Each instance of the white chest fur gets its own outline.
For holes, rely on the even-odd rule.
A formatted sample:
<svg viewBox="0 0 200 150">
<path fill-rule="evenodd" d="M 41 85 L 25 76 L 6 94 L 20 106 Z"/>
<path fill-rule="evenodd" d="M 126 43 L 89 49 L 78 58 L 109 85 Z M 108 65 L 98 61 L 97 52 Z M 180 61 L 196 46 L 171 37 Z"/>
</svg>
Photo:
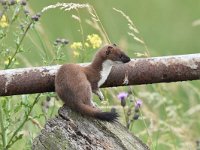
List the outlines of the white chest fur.
<svg viewBox="0 0 200 150">
<path fill-rule="evenodd" d="M 107 61 L 104 61 L 102 65 L 102 69 L 100 73 L 101 78 L 100 79 L 98 83 L 98 87 L 99 87 L 105 82 L 107 78 L 110 73 L 111 70 L 114 63 L 114 62 L 110 60 L 105 60 Z"/>
</svg>

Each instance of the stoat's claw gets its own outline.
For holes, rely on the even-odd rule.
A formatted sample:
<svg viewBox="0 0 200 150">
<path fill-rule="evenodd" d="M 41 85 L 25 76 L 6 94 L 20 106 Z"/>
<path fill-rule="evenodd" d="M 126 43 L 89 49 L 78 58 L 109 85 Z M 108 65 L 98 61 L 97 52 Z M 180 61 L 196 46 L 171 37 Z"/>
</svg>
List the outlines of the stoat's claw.
<svg viewBox="0 0 200 150">
<path fill-rule="evenodd" d="M 95 91 L 95 93 L 99 98 L 102 102 L 104 99 L 104 97 L 101 91 L 98 89 L 99 90 Z"/>
</svg>

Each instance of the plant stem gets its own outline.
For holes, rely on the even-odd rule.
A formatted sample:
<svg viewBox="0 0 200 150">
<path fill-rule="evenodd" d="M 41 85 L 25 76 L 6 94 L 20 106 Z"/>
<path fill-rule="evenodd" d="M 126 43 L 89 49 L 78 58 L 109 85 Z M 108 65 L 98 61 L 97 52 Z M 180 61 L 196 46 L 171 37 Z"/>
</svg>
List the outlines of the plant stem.
<svg viewBox="0 0 200 150">
<path fill-rule="evenodd" d="M 125 111 L 125 107 L 123 107 L 123 110 L 125 118 L 126 124 L 126 128 L 128 125 L 128 120 L 127 115 Z"/>
<path fill-rule="evenodd" d="M 56 106 L 55 105 L 55 98 L 54 100 L 54 104 L 50 115 L 50 119 L 52 117 Z"/>
<path fill-rule="evenodd" d="M 8 149 L 12 144 L 13 146 L 14 142 L 15 142 L 17 141 L 12 142 L 13 140 L 13 139 L 21 129 L 27 121 L 29 118 L 29 116 L 35 104 L 38 102 L 39 98 L 39 96 L 42 94 L 38 94 L 35 99 L 28 112 L 26 116 L 25 117 L 25 118 L 19 126 L 15 131 L 11 137 L 7 145 L 6 144 L 6 149 Z"/>
<path fill-rule="evenodd" d="M 93 11 L 99 22 L 101 28 L 104 33 L 104 34 L 106 37 L 108 43 L 111 44 L 111 42 L 107 33 L 105 30 L 105 29 L 101 21 L 100 20 L 99 16 L 98 16 L 96 11 L 92 5 L 91 6 L 91 7 Z"/>
<path fill-rule="evenodd" d="M 78 20 L 80 28 L 81 35 L 82 39 L 83 49 L 82 50 L 84 51 L 81 52 L 82 56 L 81 62 L 84 62 L 85 56 L 85 52 L 84 52 L 86 48 L 85 47 L 84 33 L 83 28 L 81 23 L 81 19 L 80 14 L 78 9 L 76 9 L 78 16 L 80 20 Z"/>
<path fill-rule="evenodd" d="M 21 38 L 19 43 L 17 45 L 16 49 L 14 53 L 10 59 L 8 63 L 5 67 L 5 69 L 8 69 L 12 62 L 18 52 L 25 37 L 33 22 L 32 20 L 28 25 L 24 33 Z"/>
<path fill-rule="evenodd" d="M 130 122 L 131 122 L 131 124 L 129 128 L 131 128 L 128 130 L 132 131 L 133 129 L 133 125 L 135 120 L 132 119 Z"/>
<path fill-rule="evenodd" d="M 0 104 L 0 119 L 1 133 L 2 139 L 3 149 L 7 148 L 6 147 L 7 141 L 6 130 L 4 126 L 4 121 L 2 107 Z"/>
<path fill-rule="evenodd" d="M 36 35 L 39 40 L 40 43 L 45 56 L 46 61 L 50 61 L 49 60 L 47 52 L 48 51 L 45 44 L 42 39 L 40 35 L 36 29 L 34 29 Z"/>
<path fill-rule="evenodd" d="M 10 27 L 18 17 L 22 9 L 21 10 L 22 6 L 20 4 L 19 6 L 15 8 L 12 18 L 10 22 Z"/>
</svg>

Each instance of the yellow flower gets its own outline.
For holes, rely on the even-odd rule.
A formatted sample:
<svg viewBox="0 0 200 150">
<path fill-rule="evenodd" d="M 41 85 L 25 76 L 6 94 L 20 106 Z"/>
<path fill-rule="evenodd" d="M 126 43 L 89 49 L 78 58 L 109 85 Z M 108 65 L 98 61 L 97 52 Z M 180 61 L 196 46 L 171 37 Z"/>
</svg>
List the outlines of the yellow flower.
<svg viewBox="0 0 200 150">
<path fill-rule="evenodd" d="M 86 42 L 84 43 L 85 47 L 89 48 L 88 47 L 90 46 L 88 42 Z"/>
<path fill-rule="evenodd" d="M 101 38 L 98 36 L 100 35 L 94 34 L 90 35 L 87 36 L 87 41 L 89 41 L 92 46 L 93 49 L 98 48 L 101 46 L 102 42 Z"/>
<path fill-rule="evenodd" d="M 7 65 L 9 64 L 9 59 L 8 59 L 4 61 L 4 64 Z"/>
<path fill-rule="evenodd" d="M 80 53 L 76 51 L 73 51 L 74 58 L 75 57 L 79 57 Z"/>
<path fill-rule="evenodd" d="M 137 53 L 133 53 L 138 57 L 148 57 L 148 55 L 145 51 L 145 53 L 141 53 L 135 52 Z"/>
<path fill-rule="evenodd" d="M 8 65 L 11 60 L 11 56 L 8 56 L 8 57 L 4 62 L 5 65 Z M 12 61 L 13 62 L 17 59 L 15 58 L 13 58 Z"/>
<path fill-rule="evenodd" d="M 73 49 L 82 49 L 82 47 L 83 47 L 81 42 L 76 42 L 72 43 L 70 47 Z"/>
<path fill-rule="evenodd" d="M 3 14 L 0 18 L 0 27 L 5 28 L 9 26 L 7 17 L 4 15 Z"/>
</svg>

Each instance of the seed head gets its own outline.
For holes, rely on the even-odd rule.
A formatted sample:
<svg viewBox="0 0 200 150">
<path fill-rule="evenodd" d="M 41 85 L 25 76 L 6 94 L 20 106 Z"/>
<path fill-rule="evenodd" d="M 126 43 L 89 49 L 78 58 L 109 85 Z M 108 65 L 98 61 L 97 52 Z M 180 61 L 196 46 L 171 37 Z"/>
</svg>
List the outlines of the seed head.
<svg viewBox="0 0 200 150">
<path fill-rule="evenodd" d="M 23 7 L 24 6 L 27 4 L 26 0 L 21 0 L 20 3 Z"/>
<path fill-rule="evenodd" d="M 9 3 L 9 5 L 15 5 L 17 2 L 14 0 L 10 0 Z"/>
<path fill-rule="evenodd" d="M 6 5 L 7 4 L 6 0 L 0 0 L 0 2 L 2 5 Z"/>
<path fill-rule="evenodd" d="M 134 120 L 138 120 L 139 116 L 139 113 L 135 113 L 133 117 Z"/>
</svg>

